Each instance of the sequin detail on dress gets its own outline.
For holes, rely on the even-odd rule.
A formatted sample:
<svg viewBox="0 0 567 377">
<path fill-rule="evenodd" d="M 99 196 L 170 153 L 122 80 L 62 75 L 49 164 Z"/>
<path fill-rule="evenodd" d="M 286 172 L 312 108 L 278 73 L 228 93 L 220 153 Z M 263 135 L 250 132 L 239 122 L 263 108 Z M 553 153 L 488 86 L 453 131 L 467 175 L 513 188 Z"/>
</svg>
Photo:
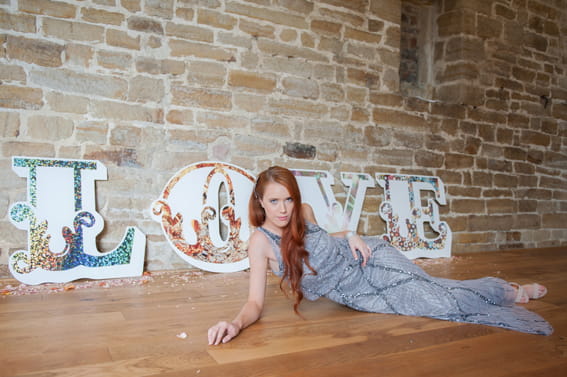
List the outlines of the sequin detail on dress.
<svg viewBox="0 0 567 377">
<path fill-rule="evenodd" d="M 512 287 L 504 280 L 493 277 L 487 277 L 471 280 L 456 280 L 432 277 L 393 247 L 378 237 L 363 237 L 364 241 L 372 248 L 372 255 L 365 268 L 361 266 L 361 258 L 355 260 L 345 239 L 333 237 L 317 225 L 307 223 L 305 246 L 310 254 L 310 264 L 317 271 L 317 275 L 305 274 L 302 280 L 302 289 L 306 299 L 315 300 L 320 297 L 326 297 L 336 302 L 360 311 L 429 317 L 444 320 L 481 324 L 505 328 L 526 333 L 549 335 L 554 331 L 551 325 L 537 314 L 515 305 L 513 301 Z M 280 237 L 263 228 L 259 228 L 271 241 L 281 272 L 284 268 L 280 248 Z"/>
</svg>

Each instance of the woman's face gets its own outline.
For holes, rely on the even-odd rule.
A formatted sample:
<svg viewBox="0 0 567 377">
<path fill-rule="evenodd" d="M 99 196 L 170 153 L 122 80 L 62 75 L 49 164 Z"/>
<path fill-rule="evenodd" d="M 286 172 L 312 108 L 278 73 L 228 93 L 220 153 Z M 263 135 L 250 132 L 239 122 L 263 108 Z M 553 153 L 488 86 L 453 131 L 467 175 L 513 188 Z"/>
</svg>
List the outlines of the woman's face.
<svg viewBox="0 0 567 377">
<path fill-rule="evenodd" d="M 276 182 L 269 182 L 266 186 L 263 197 L 260 202 L 265 211 L 266 217 L 263 226 L 269 230 L 279 233 L 281 233 L 281 229 L 285 227 L 289 223 L 294 207 L 294 203 L 286 187 Z"/>
</svg>

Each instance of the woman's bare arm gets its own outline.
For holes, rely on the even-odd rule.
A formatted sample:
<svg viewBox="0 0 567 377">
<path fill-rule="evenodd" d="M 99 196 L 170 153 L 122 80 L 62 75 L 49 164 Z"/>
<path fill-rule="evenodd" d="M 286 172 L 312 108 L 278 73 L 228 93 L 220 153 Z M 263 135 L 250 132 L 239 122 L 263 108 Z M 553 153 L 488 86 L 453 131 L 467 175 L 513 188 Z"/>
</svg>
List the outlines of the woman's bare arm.
<svg viewBox="0 0 567 377">
<path fill-rule="evenodd" d="M 221 343 L 227 343 L 239 334 L 245 328 L 257 321 L 260 317 L 263 309 L 267 277 L 266 279 L 268 260 L 266 247 L 270 247 L 269 242 L 263 234 L 256 232 L 250 237 L 248 256 L 249 254 L 250 266 L 249 292 L 247 301 L 232 322 L 222 321 L 219 322 L 208 330 L 208 337 L 209 345 L 217 345 Z"/>
</svg>

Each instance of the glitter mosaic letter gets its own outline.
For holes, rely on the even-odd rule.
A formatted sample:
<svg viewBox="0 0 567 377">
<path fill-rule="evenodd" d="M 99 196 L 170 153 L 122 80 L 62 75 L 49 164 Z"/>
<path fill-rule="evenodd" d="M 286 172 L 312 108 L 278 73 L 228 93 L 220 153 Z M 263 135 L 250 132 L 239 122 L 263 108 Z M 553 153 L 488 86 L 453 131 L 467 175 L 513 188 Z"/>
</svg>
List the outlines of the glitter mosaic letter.
<svg viewBox="0 0 567 377">
<path fill-rule="evenodd" d="M 400 175 L 396 174 L 376 173 L 376 180 L 384 190 L 385 200 L 380 206 L 379 212 L 381 217 L 387 224 L 387 233 L 383 237 L 402 252 L 409 258 L 428 257 L 449 257 L 451 252 L 452 233 L 447 223 L 439 220 L 439 211 L 436 202 L 442 205 L 446 204 L 443 182 L 437 177 Z M 433 191 L 436 200 L 428 199 L 426 208 L 421 206 L 421 191 Z M 434 237 L 430 238 L 426 237 L 425 223 L 429 225 L 430 229 L 429 233 L 435 233 Z"/>
<path fill-rule="evenodd" d="M 344 207 L 336 200 L 331 187 L 334 183 L 333 177 L 326 171 L 304 170 L 291 170 L 296 177 L 301 193 L 303 201 L 311 205 L 314 211 L 317 222 L 326 230 L 331 233 L 341 231 L 347 229 L 356 231 L 360 217 L 367 188 L 375 186 L 373 179 L 370 175 L 363 173 L 341 173 L 341 179 L 344 185 L 349 188 L 347 194 Z"/>
<path fill-rule="evenodd" d="M 102 231 L 104 224 L 102 217 L 96 211 L 95 180 L 107 180 L 106 167 L 97 161 L 37 158 L 31 157 L 12 157 L 12 167 L 18 176 L 27 178 L 27 202 L 17 202 L 10 207 L 10 221 L 18 228 L 28 231 L 28 250 L 18 250 L 9 257 L 9 269 L 16 279 L 27 284 L 38 284 L 46 282 L 66 282 L 81 278 L 99 279 L 142 275 L 146 238 L 136 227 L 128 227 L 122 241 L 113 251 L 102 253 L 96 249 L 96 236 Z"/>
<path fill-rule="evenodd" d="M 168 182 L 161 195 L 152 205 L 152 212 L 155 220 L 161 223 L 163 232 L 174 251 L 183 259 L 194 266 L 211 272 L 233 272 L 248 268 L 247 242 L 250 235 L 247 206 L 255 181 L 255 177 L 239 167 L 221 162 L 198 162 L 182 169 Z"/>
</svg>

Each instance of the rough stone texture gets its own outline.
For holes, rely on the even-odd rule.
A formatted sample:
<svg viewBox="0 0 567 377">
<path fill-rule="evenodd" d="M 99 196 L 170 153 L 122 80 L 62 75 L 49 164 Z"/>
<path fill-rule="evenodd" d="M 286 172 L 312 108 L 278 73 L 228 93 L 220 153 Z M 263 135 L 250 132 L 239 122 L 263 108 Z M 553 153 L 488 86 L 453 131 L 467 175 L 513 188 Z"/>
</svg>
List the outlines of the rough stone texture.
<svg viewBox="0 0 567 377">
<path fill-rule="evenodd" d="M 308 0 L 98 1 L 13 0 L 0 2 L 0 171 L 0 204 L 5 210 L 12 202 L 25 200 L 25 180 L 17 178 L 11 169 L 11 157 L 15 155 L 101 160 L 109 170 L 109 182 L 97 182 L 97 205 L 108 229 L 98 238 L 102 246 L 115 247 L 127 225 L 137 226 L 148 236 L 147 269 L 188 268 L 169 248 L 160 229 L 149 217 L 148 208 L 174 174 L 189 163 L 219 159 L 256 173 L 273 163 L 295 168 L 329 170 L 340 183 L 340 171 L 379 172 L 437 175 L 445 182 L 448 204 L 441 207 L 441 216 L 454 232 L 453 252 L 567 245 L 567 27 L 567 4 L 565 0 L 491 1 Z M 366 198 L 358 231 L 365 234 L 382 234 L 386 228 L 377 211 L 384 194 L 376 187 Z M 6 210 L 0 216 L 1 265 L 6 263 L 8 252 L 26 247 L 26 233 L 11 226 Z"/>
</svg>

